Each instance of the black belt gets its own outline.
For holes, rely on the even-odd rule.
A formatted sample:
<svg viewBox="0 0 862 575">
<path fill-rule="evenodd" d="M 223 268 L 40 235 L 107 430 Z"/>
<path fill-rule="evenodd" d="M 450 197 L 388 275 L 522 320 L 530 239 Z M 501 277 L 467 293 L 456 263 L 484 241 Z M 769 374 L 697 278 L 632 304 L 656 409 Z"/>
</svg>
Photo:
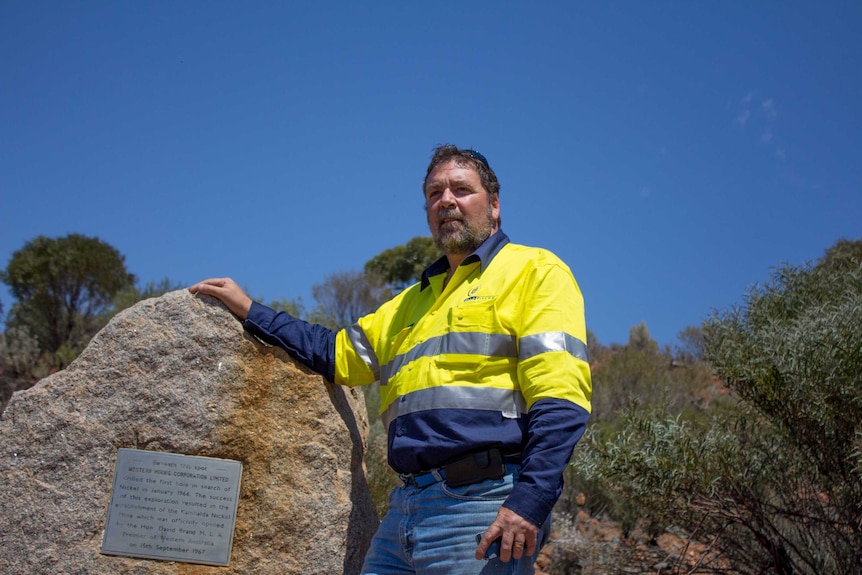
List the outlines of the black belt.
<svg viewBox="0 0 862 575">
<path fill-rule="evenodd" d="M 491 449 L 466 455 L 446 463 L 444 466 L 427 471 L 414 474 L 400 474 L 399 477 L 405 486 L 411 486 L 423 488 L 441 481 L 452 487 L 467 485 L 490 479 L 499 479 L 512 471 L 512 467 L 520 464 L 520 455 L 503 456 L 499 449 Z"/>
</svg>

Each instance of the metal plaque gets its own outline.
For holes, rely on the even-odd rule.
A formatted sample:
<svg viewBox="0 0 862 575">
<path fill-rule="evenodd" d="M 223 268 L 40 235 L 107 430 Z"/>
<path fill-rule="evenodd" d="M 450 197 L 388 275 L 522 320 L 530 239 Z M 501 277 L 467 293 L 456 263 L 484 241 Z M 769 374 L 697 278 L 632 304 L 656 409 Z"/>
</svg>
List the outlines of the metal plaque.
<svg viewBox="0 0 862 575">
<path fill-rule="evenodd" d="M 100 552 L 105 554 L 221 566 L 229 565 L 239 494 L 242 465 L 239 461 L 133 449 L 119 449 L 109 509 Z"/>
</svg>

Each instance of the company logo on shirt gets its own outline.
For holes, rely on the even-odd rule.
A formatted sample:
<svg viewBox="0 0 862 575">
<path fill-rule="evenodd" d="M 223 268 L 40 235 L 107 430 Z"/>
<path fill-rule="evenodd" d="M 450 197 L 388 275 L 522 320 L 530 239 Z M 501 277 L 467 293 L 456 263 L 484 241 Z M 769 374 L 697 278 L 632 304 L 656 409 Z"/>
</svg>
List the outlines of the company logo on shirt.
<svg viewBox="0 0 862 575">
<path fill-rule="evenodd" d="M 476 295 L 478 292 L 481 286 L 477 284 L 477 285 L 470 289 L 467 295 L 469 295 L 462 301 L 466 302 L 486 300 L 493 300 L 497 296 L 480 296 Z"/>
</svg>

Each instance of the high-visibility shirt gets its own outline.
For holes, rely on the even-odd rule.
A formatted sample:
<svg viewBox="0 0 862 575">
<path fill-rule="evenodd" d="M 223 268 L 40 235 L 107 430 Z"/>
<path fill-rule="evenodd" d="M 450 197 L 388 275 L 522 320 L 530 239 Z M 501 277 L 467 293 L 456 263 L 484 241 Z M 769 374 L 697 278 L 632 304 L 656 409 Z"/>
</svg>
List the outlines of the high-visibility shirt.
<svg viewBox="0 0 862 575">
<path fill-rule="evenodd" d="M 562 474 L 589 418 L 591 390 L 582 295 L 569 268 L 550 251 L 510 243 L 508 237 L 500 230 L 462 262 L 444 288 L 449 263 L 445 257 L 426 269 L 420 282 L 408 288 L 375 311 L 335 334 L 253 303 L 246 327 L 258 336 L 278 344 L 335 383 L 353 386 L 380 382 L 381 417 L 388 432 L 389 463 L 398 473 L 418 473 L 439 467 L 462 454 L 492 448 L 520 458 L 522 467 L 518 483 L 504 505 L 539 526 L 546 518 L 562 490 Z"/>
</svg>

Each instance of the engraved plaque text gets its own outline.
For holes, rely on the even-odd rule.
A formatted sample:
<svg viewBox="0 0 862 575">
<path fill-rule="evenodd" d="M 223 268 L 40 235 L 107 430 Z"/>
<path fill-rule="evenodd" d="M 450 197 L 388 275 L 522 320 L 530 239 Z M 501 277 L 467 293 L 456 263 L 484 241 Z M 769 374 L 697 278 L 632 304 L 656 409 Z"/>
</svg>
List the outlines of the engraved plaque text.
<svg viewBox="0 0 862 575">
<path fill-rule="evenodd" d="M 119 449 L 111 498 L 101 549 L 102 554 L 117 555 L 221 566 L 229 564 L 237 508 L 242 465 L 239 461 L 132 449 Z"/>
</svg>

